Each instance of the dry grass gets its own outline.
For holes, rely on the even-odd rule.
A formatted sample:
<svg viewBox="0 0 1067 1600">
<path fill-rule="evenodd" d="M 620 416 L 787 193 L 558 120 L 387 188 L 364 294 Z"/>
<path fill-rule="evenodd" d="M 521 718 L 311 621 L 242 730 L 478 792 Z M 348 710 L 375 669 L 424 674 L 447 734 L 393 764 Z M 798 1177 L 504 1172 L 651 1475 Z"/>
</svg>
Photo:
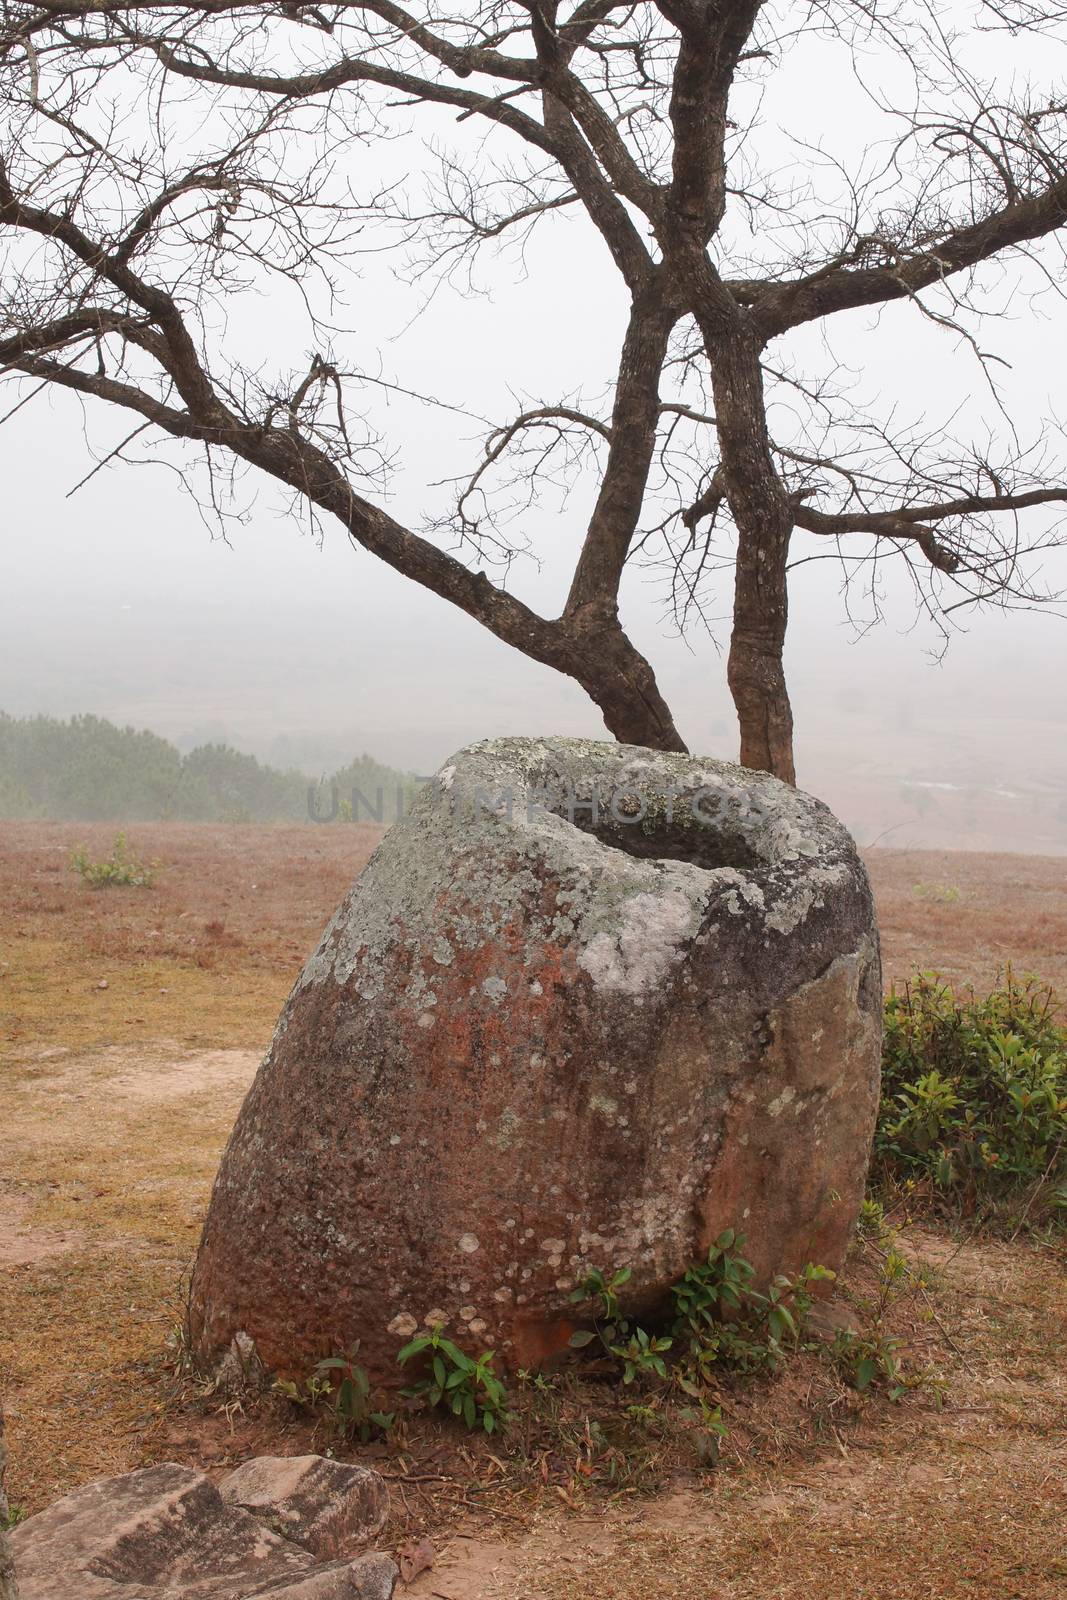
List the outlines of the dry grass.
<svg viewBox="0 0 1067 1600">
<path fill-rule="evenodd" d="M 0 1067 L 4 1110 L 0 1138 L 0 1268 L 0 1380 L 9 1417 L 13 1499 L 30 1512 L 84 1479 L 164 1456 L 218 1466 L 256 1449 L 307 1447 L 310 1425 L 269 1408 L 244 1414 L 179 1393 L 167 1368 L 167 1340 L 180 1315 L 182 1285 L 218 1157 L 280 1005 L 308 949 L 377 838 L 373 828 L 146 827 L 129 829 L 133 849 L 164 864 L 154 889 L 90 891 L 66 869 L 72 844 L 106 855 L 114 828 L 0 824 Z M 1067 1309 L 1062 1263 L 1028 1245 L 963 1244 L 917 1233 L 907 1247 L 931 1262 L 932 1289 L 902 1311 L 917 1357 L 945 1369 L 950 1404 L 940 1411 L 927 1391 L 897 1407 L 855 1399 L 821 1359 L 806 1358 L 773 1386 L 726 1396 L 733 1426 L 720 1471 L 696 1474 L 676 1433 L 627 1426 L 613 1499 L 602 1459 L 582 1470 L 581 1414 L 598 1414 L 597 1396 L 580 1391 L 524 1422 L 525 1453 L 492 1457 L 428 1426 L 408 1424 L 408 1452 L 382 1458 L 396 1478 L 396 1536 L 429 1529 L 446 1552 L 412 1595 L 673 1600 L 810 1595 L 946 1600 L 975 1595 L 1046 1597 L 1065 1593 L 1062 1329 Z M 956 980 L 987 984 L 1008 959 L 1067 986 L 1067 862 L 877 851 L 870 857 L 883 926 L 887 978 L 934 965 Z"/>
<path fill-rule="evenodd" d="M 877 900 L 886 981 L 901 980 L 918 968 L 935 968 L 954 983 L 988 990 L 1009 962 L 1018 973 L 1035 972 L 1067 999 L 1067 858 L 880 849 L 865 853 Z"/>
<path fill-rule="evenodd" d="M 174 1039 L 187 1046 L 244 1045 L 262 1048 L 288 990 L 328 917 L 382 835 L 376 827 L 150 825 L 128 829 L 131 849 L 142 858 L 162 862 L 154 887 L 91 889 L 69 870 L 71 849 L 84 842 L 94 860 L 108 855 L 115 837 L 115 826 L 2 822 L 0 831 L 0 1059 L 51 1044 L 74 1048 L 150 1039 Z"/>
</svg>

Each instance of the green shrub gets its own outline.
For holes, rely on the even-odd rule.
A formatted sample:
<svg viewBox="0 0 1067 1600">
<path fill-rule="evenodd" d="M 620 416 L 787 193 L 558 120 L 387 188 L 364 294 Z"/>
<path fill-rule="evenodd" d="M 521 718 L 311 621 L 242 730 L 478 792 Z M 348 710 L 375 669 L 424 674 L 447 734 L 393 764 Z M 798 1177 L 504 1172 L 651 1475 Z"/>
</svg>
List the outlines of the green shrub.
<svg viewBox="0 0 1067 1600">
<path fill-rule="evenodd" d="M 471 1429 L 481 1426 L 488 1435 L 509 1420 L 507 1390 L 493 1369 L 494 1351 L 484 1352 L 474 1360 L 443 1335 L 440 1327 L 434 1327 L 431 1333 L 414 1338 L 398 1353 L 397 1360 L 403 1366 L 418 1359 L 425 1372 L 409 1389 L 402 1391 L 406 1397 L 422 1399 L 430 1408 L 439 1407 L 449 1410 Z"/>
<path fill-rule="evenodd" d="M 94 862 L 83 845 L 72 851 L 70 863 L 71 869 L 93 887 L 98 889 L 115 886 L 138 887 L 152 887 L 157 863 L 145 863 L 129 853 L 125 834 L 120 832 L 116 837 L 110 858 Z"/>
<path fill-rule="evenodd" d="M 711 1245 L 706 1260 L 689 1269 L 671 1291 L 676 1314 L 673 1330 L 680 1352 L 687 1351 L 690 1374 L 706 1378 L 710 1366 L 715 1363 L 741 1373 L 776 1369 L 786 1354 L 798 1349 L 804 1325 L 813 1303 L 815 1283 L 834 1280 L 835 1274 L 825 1267 L 809 1264 L 793 1279 L 777 1273 L 764 1294 L 753 1289 L 754 1268 L 742 1254 L 744 1235 L 729 1228 Z"/>
<path fill-rule="evenodd" d="M 752 1288 L 755 1270 L 743 1255 L 744 1235 L 729 1228 L 710 1247 L 706 1259 L 687 1271 L 671 1290 L 673 1320 L 655 1335 L 622 1317 L 617 1291 L 630 1280 L 630 1268 L 621 1268 L 610 1277 L 593 1268 L 569 1296 L 573 1305 L 588 1304 L 592 1328 L 577 1331 L 569 1341 L 574 1350 L 597 1346 L 599 1355 L 618 1364 L 625 1386 L 637 1379 L 673 1378 L 686 1395 L 696 1396 L 711 1377 L 712 1366 L 742 1374 L 775 1369 L 786 1354 L 798 1348 L 805 1319 L 813 1304 L 813 1284 L 835 1278 L 829 1269 L 808 1264 L 794 1279 L 778 1274 L 764 1294 Z"/>
<path fill-rule="evenodd" d="M 875 1142 L 875 1174 L 892 1183 L 926 1183 L 940 1199 L 966 1211 L 997 1212 L 1032 1222 L 1067 1219 L 1067 1030 L 1058 1021 L 1054 993 L 1030 977 L 1020 984 L 1009 971 L 1003 984 L 984 997 L 958 996 L 933 974 L 921 974 L 901 991 L 894 990 L 886 1001 L 882 1096 Z"/>
</svg>

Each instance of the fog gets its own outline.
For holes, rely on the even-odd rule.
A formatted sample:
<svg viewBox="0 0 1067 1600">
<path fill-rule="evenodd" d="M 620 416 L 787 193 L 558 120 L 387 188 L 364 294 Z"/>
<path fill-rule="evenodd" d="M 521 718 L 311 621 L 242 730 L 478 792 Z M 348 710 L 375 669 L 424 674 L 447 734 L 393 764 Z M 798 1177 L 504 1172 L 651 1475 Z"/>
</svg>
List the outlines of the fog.
<svg viewBox="0 0 1067 1600">
<path fill-rule="evenodd" d="M 575 684 L 519 656 L 469 619 L 350 545 L 339 527 L 317 529 L 268 482 L 249 474 L 237 488 L 243 518 L 219 528 L 203 518 L 173 468 L 190 457 L 171 444 L 149 451 L 170 465 L 111 463 L 74 488 L 129 430 L 122 420 L 65 395 L 40 395 L 0 429 L 4 517 L 0 603 L 0 708 L 14 714 L 90 712 L 157 731 L 185 745 L 210 737 L 314 771 L 364 750 L 393 765 L 429 773 L 462 743 L 499 733 L 603 734 L 599 714 Z M 787 664 L 794 703 L 799 783 L 835 805 L 863 842 L 1067 852 L 1067 710 L 1064 693 L 1067 624 L 1056 612 L 966 615 L 943 660 L 938 631 L 918 619 L 905 572 L 884 568 L 883 624 L 864 634 L 862 600 L 849 622 L 834 562 L 817 560 L 794 570 Z M 599 243 L 576 216 L 545 223 L 523 257 L 486 262 L 479 292 L 406 279 L 388 257 L 360 256 L 344 314 L 352 363 L 494 422 L 505 420 L 521 400 L 604 394 L 615 362 L 625 301 Z M 950 415 L 993 433 L 1005 426 L 970 347 L 908 305 L 835 319 L 833 350 L 862 380 L 862 391 L 936 431 Z M 696 752 L 735 758 L 738 733 L 724 678 L 730 591 L 725 574 L 709 608 L 717 638 L 695 629 L 681 640 L 665 614 L 662 576 L 634 567 L 623 586 L 623 620 L 654 666 L 683 735 Z M 383 503 L 412 527 L 442 501 L 436 483 L 471 469 L 485 424 L 369 386 L 365 408 L 395 465 Z M 1012 363 L 997 378 L 1026 438 L 1039 437 L 1062 408 L 1066 310 L 1035 267 L 985 340 Z M 567 504 L 546 496 L 536 511 L 536 557 L 513 568 L 510 587 L 551 615 L 561 606 L 590 496 L 581 482 Z M 281 289 L 227 307 L 231 335 L 268 367 L 307 368 L 307 335 L 291 296 Z M 380 177 L 419 157 L 421 136 L 357 156 L 360 174 Z M 844 83 L 829 134 L 854 139 L 858 101 Z M 804 331 L 787 341 L 797 360 L 826 363 L 818 332 Z M 1044 557 L 1048 584 L 1067 588 L 1067 556 Z M 1000 268 L 990 269 L 990 294 L 1001 292 Z"/>
</svg>

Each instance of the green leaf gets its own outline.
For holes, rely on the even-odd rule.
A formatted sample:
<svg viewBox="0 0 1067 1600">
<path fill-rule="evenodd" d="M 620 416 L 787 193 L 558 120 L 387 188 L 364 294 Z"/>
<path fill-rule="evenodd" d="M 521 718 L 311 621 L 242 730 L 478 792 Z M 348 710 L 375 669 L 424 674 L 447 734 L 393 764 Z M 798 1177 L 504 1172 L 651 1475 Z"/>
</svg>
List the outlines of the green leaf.
<svg viewBox="0 0 1067 1600">
<path fill-rule="evenodd" d="M 857 1364 L 855 1371 L 855 1386 L 861 1392 L 867 1389 L 878 1373 L 878 1363 L 870 1357 L 864 1357 Z"/>
<path fill-rule="evenodd" d="M 596 1334 L 592 1331 L 588 1330 L 577 1330 L 570 1338 L 568 1342 L 570 1347 L 574 1349 L 583 1349 L 596 1339 Z"/>
</svg>

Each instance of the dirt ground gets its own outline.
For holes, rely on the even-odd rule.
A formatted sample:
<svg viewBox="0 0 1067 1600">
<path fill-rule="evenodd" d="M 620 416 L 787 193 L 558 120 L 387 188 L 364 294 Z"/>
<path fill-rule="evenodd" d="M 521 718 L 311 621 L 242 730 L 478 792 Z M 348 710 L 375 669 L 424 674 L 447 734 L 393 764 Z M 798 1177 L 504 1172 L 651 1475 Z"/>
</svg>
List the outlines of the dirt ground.
<svg viewBox="0 0 1067 1600">
<path fill-rule="evenodd" d="M 376 842 L 372 827 L 132 827 L 130 846 L 161 865 L 152 889 L 91 891 L 68 868 L 73 844 L 106 855 L 115 828 L 2 823 L 0 833 L 0 1378 L 12 1452 L 9 1494 L 26 1515 L 87 1478 L 167 1457 L 219 1468 L 254 1449 L 307 1447 L 307 1424 L 216 1405 L 176 1383 L 174 1333 L 180 1322 L 183 1284 L 218 1157 L 287 991 L 324 922 Z M 438 1560 L 404 1593 L 447 1600 L 697 1600 L 768 1600 L 816 1593 L 868 1600 L 1062 1596 L 1067 1590 L 1064 1328 L 1067 1298 L 1062 1255 L 1035 1241 L 987 1242 L 911 1228 L 901 1242 L 923 1275 L 904 1318 L 913 1360 L 937 1370 L 946 1394 L 926 1385 L 897 1405 L 857 1397 L 811 1364 L 726 1405 L 732 1428 L 717 1470 L 680 1472 L 650 1446 L 647 1471 L 610 1489 L 559 1444 L 541 1453 L 539 1474 L 428 1432 L 370 1454 L 394 1481 L 394 1541 L 429 1532 Z M 887 983 L 921 966 L 982 987 L 1009 961 L 1067 988 L 1067 859 L 876 851 L 868 857 L 881 917 Z M 852 1293 L 861 1293 L 869 1260 L 852 1268 Z"/>
</svg>

